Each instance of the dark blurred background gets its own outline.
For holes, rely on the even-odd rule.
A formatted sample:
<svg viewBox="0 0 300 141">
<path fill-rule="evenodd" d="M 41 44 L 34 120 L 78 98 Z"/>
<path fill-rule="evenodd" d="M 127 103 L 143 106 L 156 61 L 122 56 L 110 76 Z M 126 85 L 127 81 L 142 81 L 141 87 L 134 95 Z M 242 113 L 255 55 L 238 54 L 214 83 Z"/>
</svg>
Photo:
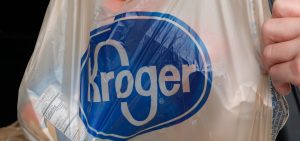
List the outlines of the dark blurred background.
<svg viewBox="0 0 300 141">
<path fill-rule="evenodd" d="M 0 60 L 0 71 L 1 69 L 0 78 L 1 81 L 0 86 L 0 127 L 6 126 L 13 122 L 17 120 L 16 114 L 17 112 L 17 103 L 18 89 L 26 67 L 34 48 L 43 19 L 49 0 L 33 0 L 27 1 L 17 0 L 19 1 L 11 0 L 1 0 L 0 5 L 0 53 L 1 51 Z"/>
<path fill-rule="evenodd" d="M 0 86 L 1 93 L 0 104 L 0 127 L 6 126 L 17 120 L 17 103 L 18 89 L 26 67 L 34 48 L 43 19 L 49 0 L 39 0 L 23 1 L 0 1 L 0 47 L 1 51 L 0 60 L 0 71 L 1 69 L 0 78 L 1 81 Z M 300 141 L 300 109 L 299 100 L 300 102 L 299 94 L 294 93 L 287 97 L 290 107 L 290 117 L 288 122 L 284 129 L 279 134 L 277 141 Z"/>
</svg>

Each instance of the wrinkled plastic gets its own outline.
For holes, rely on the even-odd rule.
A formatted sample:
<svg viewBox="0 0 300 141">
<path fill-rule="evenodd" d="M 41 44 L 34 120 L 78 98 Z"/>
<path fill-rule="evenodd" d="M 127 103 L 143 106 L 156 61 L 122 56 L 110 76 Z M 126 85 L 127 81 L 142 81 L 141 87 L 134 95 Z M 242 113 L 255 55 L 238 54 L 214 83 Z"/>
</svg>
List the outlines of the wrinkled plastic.
<svg viewBox="0 0 300 141">
<path fill-rule="evenodd" d="M 260 28 L 264 20 L 270 17 L 269 7 L 267 0 L 163 0 L 130 0 L 126 1 L 112 0 L 96 0 L 92 1 L 74 0 L 51 0 L 39 36 L 34 52 L 28 65 L 19 90 L 18 113 L 20 123 L 27 137 L 31 140 L 133 140 L 159 140 L 168 141 L 194 140 L 217 141 L 273 141 L 272 132 L 272 92 L 268 77 L 261 72 L 260 63 Z"/>
</svg>

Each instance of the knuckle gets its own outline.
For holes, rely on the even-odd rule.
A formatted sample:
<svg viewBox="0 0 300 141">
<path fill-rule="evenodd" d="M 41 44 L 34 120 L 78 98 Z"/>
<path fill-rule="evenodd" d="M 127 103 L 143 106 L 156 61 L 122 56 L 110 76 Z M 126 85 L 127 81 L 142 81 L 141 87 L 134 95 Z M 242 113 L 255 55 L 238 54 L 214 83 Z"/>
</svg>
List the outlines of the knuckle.
<svg viewBox="0 0 300 141">
<path fill-rule="evenodd" d="M 263 60 L 267 62 L 272 59 L 272 45 L 269 45 L 265 47 L 262 54 L 263 58 Z"/>
<path fill-rule="evenodd" d="M 272 29 L 273 23 L 272 19 L 269 20 L 265 21 L 262 26 L 262 36 L 265 38 L 272 33 L 273 27 Z"/>
<path fill-rule="evenodd" d="M 276 26 L 276 21 L 273 19 L 268 19 L 270 20 L 265 21 L 262 26 L 262 29 L 261 30 L 263 39 L 268 39 L 272 38 L 273 35 L 272 35 L 274 31 L 274 26 Z"/>
</svg>

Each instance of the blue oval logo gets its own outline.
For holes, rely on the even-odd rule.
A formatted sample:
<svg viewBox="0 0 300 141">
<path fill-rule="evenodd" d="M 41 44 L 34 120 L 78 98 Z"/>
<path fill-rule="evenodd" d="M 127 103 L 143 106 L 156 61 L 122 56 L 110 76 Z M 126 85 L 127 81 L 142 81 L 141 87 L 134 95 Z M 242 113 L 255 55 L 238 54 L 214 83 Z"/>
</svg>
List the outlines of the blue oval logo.
<svg viewBox="0 0 300 141">
<path fill-rule="evenodd" d="M 88 48 L 81 59 L 80 94 L 80 115 L 83 122 L 87 129 L 88 133 L 95 137 L 103 139 L 120 140 L 126 140 L 135 136 L 177 124 L 187 119 L 199 111 L 206 101 L 209 95 L 212 81 L 211 62 L 205 46 L 197 34 L 186 24 L 172 15 L 155 12 L 131 12 L 117 15 L 112 23 L 93 30 L 90 34 L 90 43 Z"/>
</svg>

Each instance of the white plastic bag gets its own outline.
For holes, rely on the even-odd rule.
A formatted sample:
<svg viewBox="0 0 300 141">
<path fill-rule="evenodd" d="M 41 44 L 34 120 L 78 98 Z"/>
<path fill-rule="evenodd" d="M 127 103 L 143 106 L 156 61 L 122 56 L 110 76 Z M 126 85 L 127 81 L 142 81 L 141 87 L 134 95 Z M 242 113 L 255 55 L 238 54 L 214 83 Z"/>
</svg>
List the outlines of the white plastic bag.
<svg viewBox="0 0 300 141">
<path fill-rule="evenodd" d="M 143 140 L 180 141 L 184 140 L 227 141 L 272 141 L 286 119 L 282 117 L 278 121 L 274 121 L 272 102 L 272 95 L 276 96 L 275 105 L 281 105 L 285 102 L 271 88 L 268 78 L 262 74 L 260 67 L 260 27 L 264 20 L 270 16 L 267 0 L 145 0 L 95 0 L 91 1 L 75 0 L 51 0 L 33 55 L 26 70 L 19 92 L 19 99 L 18 106 L 19 120 L 28 138 L 32 140 L 94 140 Z M 274 123 L 280 122 L 274 131 Z M 281 109 L 286 109 L 284 104 Z"/>
</svg>

